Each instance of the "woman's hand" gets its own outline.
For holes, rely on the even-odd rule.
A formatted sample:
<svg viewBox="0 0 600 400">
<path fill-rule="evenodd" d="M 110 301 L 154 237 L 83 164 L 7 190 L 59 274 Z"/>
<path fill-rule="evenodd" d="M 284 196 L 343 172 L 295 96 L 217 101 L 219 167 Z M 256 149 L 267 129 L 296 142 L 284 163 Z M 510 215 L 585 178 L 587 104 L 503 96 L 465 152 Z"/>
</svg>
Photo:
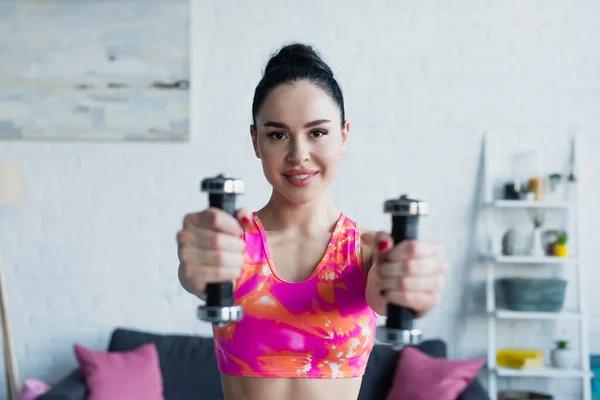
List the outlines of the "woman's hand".
<svg viewBox="0 0 600 400">
<path fill-rule="evenodd" d="M 418 240 L 406 240 L 394 246 L 394 242 L 390 234 L 383 232 L 378 232 L 374 237 L 374 263 L 369 274 L 369 282 L 368 287 L 371 291 L 378 290 L 377 294 L 372 293 L 368 296 L 372 299 L 379 297 L 379 301 L 372 301 L 379 304 L 384 302 L 399 305 L 414 310 L 416 318 L 420 318 L 438 305 L 445 283 L 445 276 L 449 268 L 449 264 L 445 257 L 444 247 L 439 244 Z M 377 313 L 385 316 L 385 312 Z"/>
<path fill-rule="evenodd" d="M 183 221 L 183 227 L 177 234 L 179 266 L 178 273 L 180 283 L 185 290 L 203 299 L 206 284 L 234 281 L 240 276 L 244 262 L 245 243 L 243 237 L 243 225 L 249 225 L 251 216 L 247 210 L 243 209 L 238 211 L 235 217 L 219 209 L 209 208 L 201 212 L 186 215 Z"/>
</svg>

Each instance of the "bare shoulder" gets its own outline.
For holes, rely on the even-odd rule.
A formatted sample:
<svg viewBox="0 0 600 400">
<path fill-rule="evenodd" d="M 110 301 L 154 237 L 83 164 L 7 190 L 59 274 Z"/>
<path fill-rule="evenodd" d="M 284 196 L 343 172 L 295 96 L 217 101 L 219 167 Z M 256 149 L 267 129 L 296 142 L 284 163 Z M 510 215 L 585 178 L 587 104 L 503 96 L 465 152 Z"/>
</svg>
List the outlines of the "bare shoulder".
<svg viewBox="0 0 600 400">
<path fill-rule="evenodd" d="M 374 255 L 375 251 L 375 239 L 376 231 L 375 231 L 361 227 L 360 230 L 360 241 L 361 257 L 363 261 L 365 268 L 365 274 L 368 276 L 370 269 L 373 264 Z"/>
</svg>

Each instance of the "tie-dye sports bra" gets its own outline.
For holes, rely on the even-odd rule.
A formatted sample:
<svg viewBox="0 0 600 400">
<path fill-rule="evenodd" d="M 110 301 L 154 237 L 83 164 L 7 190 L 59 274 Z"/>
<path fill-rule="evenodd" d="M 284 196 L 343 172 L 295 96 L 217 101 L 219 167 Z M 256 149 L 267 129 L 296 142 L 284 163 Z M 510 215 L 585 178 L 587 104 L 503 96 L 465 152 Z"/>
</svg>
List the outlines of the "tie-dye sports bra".
<svg viewBox="0 0 600 400">
<path fill-rule="evenodd" d="M 216 358 L 220 371 L 226 374 L 251 377 L 342 378 L 363 376 L 373 346 L 377 317 L 365 299 L 366 278 L 360 252 L 359 226 L 341 213 L 326 251 L 312 274 L 302 282 L 287 282 L 278 275 L 272 261 L 265 231 L 257 215 L 253 213 L 254 225 L 245 231 L 246 253 L 246 262 L 235 285 L 234 298 L 235 303 L 243 306 L 243 320 L 213 329 Z"/>
</svg>

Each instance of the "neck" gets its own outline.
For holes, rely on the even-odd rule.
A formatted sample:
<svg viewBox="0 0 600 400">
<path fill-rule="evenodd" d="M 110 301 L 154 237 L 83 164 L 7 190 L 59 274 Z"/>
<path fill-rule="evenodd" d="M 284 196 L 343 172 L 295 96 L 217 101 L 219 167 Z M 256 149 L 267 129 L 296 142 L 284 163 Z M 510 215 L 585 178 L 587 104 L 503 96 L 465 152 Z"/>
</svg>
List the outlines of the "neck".
<svg viewBox="0 0 600 400">
<path fill-rule="evenodd" d="M 266 229 L 293 232 L 300 232 L 308 234 L 325 230 L 330 230 L 338 219 L 340 214 L 333 202 L 328 188 L 320 196 L 309 203 L 303 204 L 293 204 L 274 190 L 267 204 L 261 209 L 257 213 Z"/>
</svg>

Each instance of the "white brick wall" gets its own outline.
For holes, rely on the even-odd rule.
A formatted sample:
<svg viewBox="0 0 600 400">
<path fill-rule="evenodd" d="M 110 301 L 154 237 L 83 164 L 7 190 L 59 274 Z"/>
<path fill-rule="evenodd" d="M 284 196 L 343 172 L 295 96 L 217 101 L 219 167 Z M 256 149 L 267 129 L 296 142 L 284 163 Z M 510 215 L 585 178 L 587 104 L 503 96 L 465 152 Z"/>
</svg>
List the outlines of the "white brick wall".
<svg viewBox="0 0 600 400">
<path fill-rule="evenodd" d="M 459 306 L 467 272 L 469 232 L 482 132 L 497 132 L 511 138 L 518 132 L 529 142 L 560 143 L 572 129 L 581 132 L 586 142 L 587 157 L 582 174 L 584 232 L 582 254 L 587 275 L 587 304 L 591 311 L 590 334 L 592 352 L 600 352 L 600 314 L 594 307 L 600 299 L 594 284 L 600 277 L 593 254 L 600 214 L 594 207 L 600 199 L 600 189 L 594 184 L 600 168 L 594 156 L 600 149 L 600 51 L 598 46 L 600 3 L 585 0 L 513 1 L 346 1 L 319 0 L 264 3 L 196 1 L 192 11 L 195 22 L 192 41 L 192 140 L 187 144 L 35 142 L 0 142 L 0 157 L 22 160 L 32 196 L 30 204 L 12 213 L 1 234 L 15 342 L 21 378 L 37 377 L 54 382 L 75 366 L 72 342 L 104 349 L 110 330 L 117 326 L 168 331 L 209 334 L 210 328 L 194 319 L 195 300 L 178 287 L 175 234 L 185 213 L 206 207 L 206 198 L 196 190 L 201 177 L 224 171 L 244 177 L 250 192 L 241 201 L 244 206 L 257 209 L 270 195 L 258 161 L 253 157 L 248 132 L 252 95 L 268 54 L 289 39 L 314 43 L 330 63 L 341 82 L 352 126 L 350 147 L 333 192 L 341 209 L 372 229 L 388 229 L 389 218 L 381 213 L 382 200 L 405 191 L 416 193 L 430 201 L 433 215 L 423 225 L 422 236 L 445 243 L 453 268 L 442 306 L 421 322 L 427 336 L 447 339 L 452 357 L 484 355 L 486 334 L 481 321 L 469 319 L 464 330 L 456 328 L 462 318 Z M 510 332 L 536 338 L 548 331 L 526 323 L 513 324 Z M 559 399 L 579 398 L 577 385 L 564 386 Z M 511 381 L 511 385 L 545 389 L 544 381 Z M 112 14 L 89 16 L 112 24 Z M 61 29 L 60 15 L 49 22 Z M 546 336 L 548 347 L 555 336 Z"/>
</svg>

